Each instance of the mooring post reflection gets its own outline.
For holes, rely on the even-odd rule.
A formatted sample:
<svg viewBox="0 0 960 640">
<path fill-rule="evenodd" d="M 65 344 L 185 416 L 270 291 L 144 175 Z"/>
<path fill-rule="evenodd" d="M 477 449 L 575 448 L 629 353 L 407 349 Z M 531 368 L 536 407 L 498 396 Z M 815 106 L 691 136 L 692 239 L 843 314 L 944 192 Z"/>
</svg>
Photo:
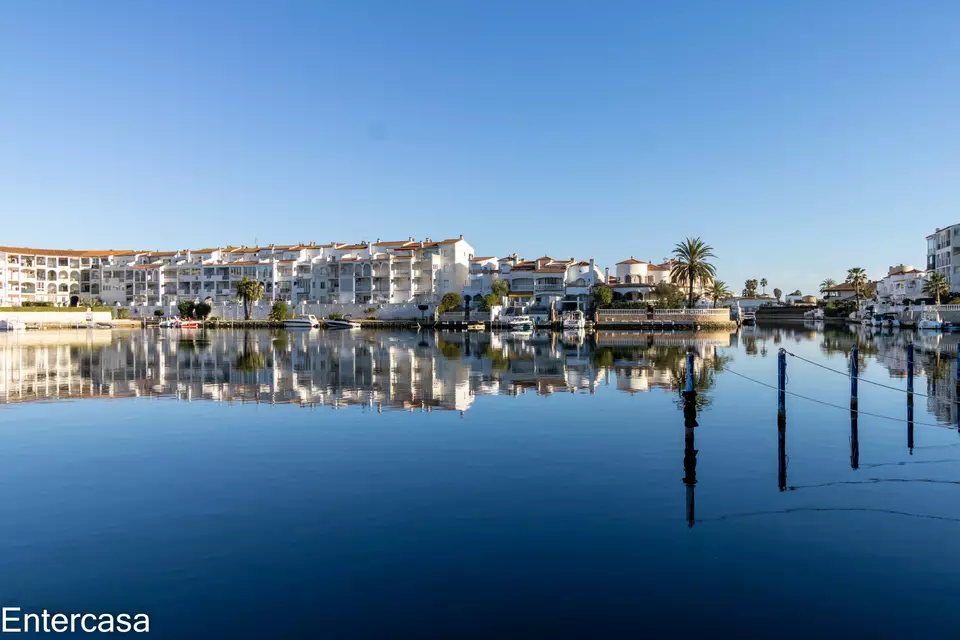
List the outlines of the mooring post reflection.
<svg viewBox="0 0 960 640">
<path fill-rule="evenodd" d="M 697 406 L 694 376 L 694 353 L 689 351 L 686 355 L 686 385 L 683 394 L 683 406 L 685 433 L 684 438 L 684 470 L 685 474 L 683 479 L 686 489 L 686 516 L 688 527 L 692 527 L 695 523 L 695 496 L 697 452 L 695 448 L 695 429 L 698 425 L 697 420 Z"/>
</svg>

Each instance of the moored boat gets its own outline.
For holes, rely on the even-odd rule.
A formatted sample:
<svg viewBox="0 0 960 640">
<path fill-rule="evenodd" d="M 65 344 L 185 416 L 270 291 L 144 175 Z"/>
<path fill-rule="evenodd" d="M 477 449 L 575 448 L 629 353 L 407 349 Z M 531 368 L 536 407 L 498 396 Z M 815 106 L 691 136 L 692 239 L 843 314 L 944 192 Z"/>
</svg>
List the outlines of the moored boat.
<svg viewBox="0 0 960 640">
<path fill-rule="evenodd" d="M 282 323 L 285 328 L 304 328 L 308 329 L 320 326 L 320 322 L 315 315 L 309 314 L 302 314 L 290 319 L 285 319 Z"/>
<path fill-rule="evenodd" d="M 563 316 L 562 325 L 563 330 L 567 331 L 571 330 L 574 331 L 582 329 L 585 327 L 585 318 L 583 312 L 579 310 L 575 310 L 568 313 Z"/>
<path fill-rule="evenodd" d="M 925 310 L 921 312 L 921 317 L 917 324 L 917 330 L 925 330 L 940 331 L 944 329 L 944 324 L 938 311 L 934 310 Z"/>
<path fill-rule="evenodd" d="M 756 324 L 756 313 L 753 311 L 748 311 L 743 313 L 742 318 L 742 323 L 745 325 L 752 325 Z"/>
<path fill-rule="evenodd" d="M 532 331 L 534 324 L 530 316 L 521 315 L 513 318 L 509 323 L 510 329 L 513 331 Z"/>
<path fill-rule="evenodd" d="M 361 327 L 360 323 L 352 320 L 347 316 L 341 319 L 326 319 L 326 327 L 333 329 L 360 329 Z"/>
<path fill-rule="evenodd" d="M 10 320 L 0 320 L 0 331 L 10 331 L 21 332 L 26 330 L 26 326 L 25 323 L 17 319 L 12 319 Z"/>
</svg>

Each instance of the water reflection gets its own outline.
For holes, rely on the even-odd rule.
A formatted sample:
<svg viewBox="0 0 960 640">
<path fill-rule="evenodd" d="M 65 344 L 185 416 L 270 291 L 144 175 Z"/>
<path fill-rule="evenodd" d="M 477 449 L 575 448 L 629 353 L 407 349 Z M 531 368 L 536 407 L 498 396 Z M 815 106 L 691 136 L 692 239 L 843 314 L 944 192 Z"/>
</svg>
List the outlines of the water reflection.
<svg viewBox="0 0 960 640">
<path fill-rule="evenodd" d="M 10 403 L 88 397 L 117 398 L 147 396 L 313 406 L 359 405 L 384 409 L 442 409 L 467 411 L 478 394 L 511 394 L 594 393 L 598 385 L 612 385 L 622 393 L 677 392 L 684 384 L 684 355 L 690 348 L 698 354 L 695 369 L 698 409 L 710 405 L 709 391 L 721 366 L 728 358 L 717 351 L 732 344 L 730 333 L 706 334 L 609 332 L 592 335 L 545 332 L 508 333 L 410 332 L 159 331 L 113 332 L 30 333 L 0 337 L 0 402 Z"/>
</svg>

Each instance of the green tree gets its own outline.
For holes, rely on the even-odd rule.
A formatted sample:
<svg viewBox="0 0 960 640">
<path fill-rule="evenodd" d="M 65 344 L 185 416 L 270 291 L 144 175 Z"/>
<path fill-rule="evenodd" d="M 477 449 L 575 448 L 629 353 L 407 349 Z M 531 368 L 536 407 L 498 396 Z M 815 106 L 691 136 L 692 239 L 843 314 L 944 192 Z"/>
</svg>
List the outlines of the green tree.
<svg viewBox="0 0 960 640">
<path fill-rule="evenodd" d="M 766 278 L 762 278 L 760 281 L 760 285 L 763 291 L 764 296 L 765 294 L 765 288 L 768 284 L 768 282 Z"/>
<path fill-rule="evenodd" d="M 269 320 L 276 322 L 280 322 L 290 317 L 290 313 L 288 305 L 285 301 L 275 301 L 269 314 Z"/>
<path fill-rule="evenodd" d="M 445 312 L 452 311 L 460 307 L 462 300 L 460 295 L 456 293 L 451 292 L 444 295 L 438 307 L 438 312 Z"/>
<path fill-rule="evenodd" d="M 178 310 L 181 318 L 186 319 L 193 319 L 194 315 L 195 303 L 190 300 L 180 300 L 177 305 Z"/>
<path fill-rule="evenodd" d="M 788 295 L 795 296 L 801 296 L 802 294 L 800 290 L 798 289 Z"/>
<path fill-rule="evenodd" d="M 253 304 L 263 298 L 264 288 L 263 283 L 243 277 L 237 285 L 237 297 L 243 304 L 245 319 L 249 320 L 252 314 Z"/>
<path fill-rule="evenodd" d="M 509 292 L 509 283 L 504 280 L 497 278 L 492 281 L 491 286 L 491 290 L 493 294 L 500 298 L 507 296 Z"/>
<path fill-rule="evenodd" d="M 728 288 L 725 282 L 721 280 L 715 280 L 707 291 L 707 295 L 712 299 L 713 307 L 716 308 L 718 301 L 724 300 L 732 296 L 732 292 Z"/>
<path fill-rule="evenodd" d="M 935 298 L 937 305 L 940 305 L 941 297 L 945 297 L 949 294 L 950 284 L 943 272 L 935 271 L 930 273 L 924 285 L 923 292 Z"/>
<path fill-rule="evenodd" d="M 501 298 L 495 294 L 491 294 L 481 297 L 480 300 L 479 307 L 481 311 L 489 311 L 492 307 L 501 305 Z"/>
<path fill-rule="evenodd" d="M 712 247 L 704 243 L 699 237 L 693 238 L 688 238 L 682 243 L 677 244 L 673 250 L 675 261 L 671 270 L 671 281 L 675 284 L 688 287 L 689 305 L 692 309 L 695 303 L 694 292 L 694 287 L 698 284 L 706 288 L 709 281 L 713 280 L 715 276 L 715 266 L 709 262 L 709 258 L 715 258 Z"/>
<path fill-rule="evenodd" d="M 821 293 L 825 292 L 828 289 L 834 286 L 837 284 L 835 280 L 831 278 L 825 278 L 820 284 L 820 289 L 819 289 Z"/>
<path fill-rule="evenodd" d="M 592 293 L 595 303 L 598 308 L 603 308 L 610 305 L 613 300 L 613 291 L 609 286 L 603 285 L 595 285 L 593 288 Z"/>
<path fill-rule="evenodd" d="M 195 304 L 193 311 L 195 318 L 202 321 L 207 319 L 211 312 L 212 308 L 210 304 L 205 301 L 200 302 Z"/>
<path fill-rule="evenodd" d="M 670 282 L 663 281 L 657 284 L 654 288 L 653 293 L 656 298 L 654 302 L 655 307 L 663 309 L 673 309 L 682 308 L 686 298 L 684 293 L 680 287 Z"/>
<path fill-rule="evenodd" d="M 855 290 L 856 299 L 859 303 L 861 293 L 867 284 L 867 274 L 864 268 L 855 267 L 848 270 L 846 282 L 853 285 Z"/>
<path fill-rule="evenodd" d="M 756 279 L 749 279 L 745 281 L 744 296 L 755 296 L 757 292 L 758 282 Z"/>
<path fill-rule="evenodd" d="M 774 296 L 778 303 L 779 303 L 782 295 L 782 291 L 778 288 L 774 288 L 773 292 Z"/>
</svg>

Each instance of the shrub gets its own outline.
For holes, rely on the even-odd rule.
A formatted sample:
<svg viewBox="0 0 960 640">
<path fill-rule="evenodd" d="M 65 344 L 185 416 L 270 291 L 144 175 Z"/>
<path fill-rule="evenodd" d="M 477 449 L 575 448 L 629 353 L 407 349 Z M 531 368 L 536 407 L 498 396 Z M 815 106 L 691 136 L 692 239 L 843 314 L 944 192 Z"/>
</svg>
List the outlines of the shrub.
<svg viewBox="0 0 960 640">
<path fill-rule="evenodd" d="M 280 322 L 290 317 L 289 305 L 284 301 L 275 301 L 268 316 L 271 321 Z"/>
<path fill-rule="evenodd" d="M 206 324 L 210 325 L 215 326 L 219 323 L 219 319 L 215 316 L 210 316 L 205 319 Z"/>
<path fill-rule="evenodd" d="M 117 318 L 120 319 L 129 319 L 130 314 L 129 313 L 129 309 L 124 308 L 120 308 L 118 309 L 117 310 Z"/>
<path fill-rule="evenodd" d="M 367 320 L 377 320 L 377 319 L 376 315 L 371 314 L 366 317 Z"/>
<path fill-rule="evenodd" d="M 200 302 L 194 305 L 193 313 L 195 318 L 200 320 L 204 320 L 208 317 L 212 310 L 212 308 L 210 304 L 206 302 Z"/>
<path fill-rule="evenodd" d="M 159 317 L 165 316 L 164 315 L 164 311 L 162 310 L 155 310 L 154 312 L 154 316 Z"/>
<path fill-rule="evenodd" d="M 376 308 L 372 307 L 365 309 L 365 313 L 368 314 L 373 314 L 376 312 Z"/>
<path fill-rule="evenodd" d="M 613 292 L 611 288 L 605 285 L 598 285 L 593 288 L 593 297 L 597 306 L 602 308 L 610 305 L 613 299 Z"/>
<path fill-rule="evenodd" d="M 342 320 L 345 318 L 344 314 L 340 313 L 332 313 L 327 316 L 327 319 L 332 320 Z"/>
<path fill-rule="evenodd" d="M 178 302 L 177 307 L 181 317 L 189 319 L 194 317 L 194 313 L 195 303 L 189 300 L 182 300 Z"/>
<path fill-rule="evenodd" d="M 438 307 L 438 312 L 448 312 L 457 309 L 462 303 L 462 299 L 459 294 L 452 292 L 444 295 Z"/>
</svg>

